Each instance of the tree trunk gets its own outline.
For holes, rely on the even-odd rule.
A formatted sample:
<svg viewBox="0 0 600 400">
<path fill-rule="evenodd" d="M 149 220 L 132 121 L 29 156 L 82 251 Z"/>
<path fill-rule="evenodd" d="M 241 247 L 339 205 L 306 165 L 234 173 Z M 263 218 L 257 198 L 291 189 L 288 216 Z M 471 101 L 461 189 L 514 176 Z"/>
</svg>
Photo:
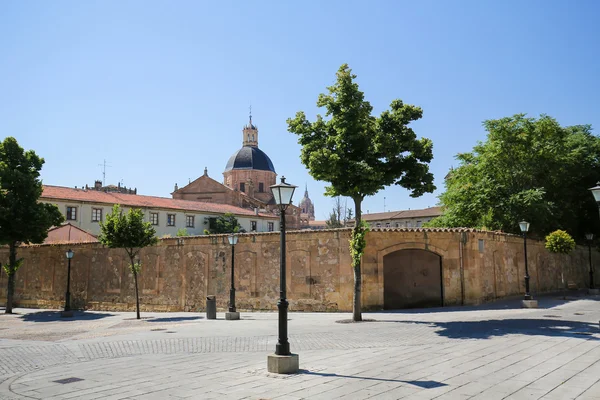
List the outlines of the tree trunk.
<svg viewBox="0 0 600 400">
<path fill-rule="evenodd" d="M 141 320 L 140 315 L 139 295 L 138 293 L 138 284 L 137 273 L 132 260 L 132 263 L 135 287 L 136 303 L 136 318 Z"/>
<path fill-rule="evenodd" d="M 7 274 L 8 280 L 7 295 L 7 299 L 5 311 L 6 314 L 12 314 L 13 304 L 14 291 L 15 287 L 16 259 L 16 243 L 12 241 L 9 245 L 9 264 Z"/>
<path fill-rule="evenodd" d="M 357 322 L 362 321 L 361 306 L 361 284 L 362 280 L 361 271 L 361 256 L 359 255 L 352 258 L 352 264 L 354 276 L 353 308 L 353 321 Z M 353 198 L 355 206 L 355 226 L 352 232 L 353 238 L 357 236 L 362 228 L 361 225 L 361 198 Z"/>
</svg>

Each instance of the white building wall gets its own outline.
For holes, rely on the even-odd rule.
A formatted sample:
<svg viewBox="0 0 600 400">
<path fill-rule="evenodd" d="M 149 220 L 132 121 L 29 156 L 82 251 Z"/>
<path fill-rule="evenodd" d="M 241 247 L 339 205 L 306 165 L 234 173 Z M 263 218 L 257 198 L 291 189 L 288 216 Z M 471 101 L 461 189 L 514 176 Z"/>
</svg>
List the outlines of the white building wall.
<svg viewBox="0 0 600 400">
<path fill-rule="evenodd" d="M 153 225 L 159 237 L 168 236 L 175 237 L 178 230 L 184 228 L 189 235 L 203 235 L 205 229 L 209 230 L 209 218 L 216 218 L 222 215 L 195 211 L 188 212 L 168 209 L 158 209 L 142 208 L 145 221 L 150 221 L 150 213 L 158 213 L 158 225 Z M 56 205 L 66 219 L 67 215 L 67 207 L 77 207 L 77 216 L 76 220 L 65 220 L 69 223 L 95 235 L 100 235 L 100 223 L 92 220 L 92 209 L 102 209 L 102 221 L 112 210 L 112 205 L 102 204 L 97 204 L 75 201 L 45 201 Z M 251 221 L 256 221 L 256 232 L 268 232 L 268 222 L 273 222 L 274 232 L 279 230 L 279 219 L 269 219 L 259 216 L 235 216 L 240 224 L 247 232 L 251 232 Z M 167 214 L 175 214 L 175 226 L 167 226 Z M 186 216 L 194 216 L 194 227 L 186 227 Z M 132 207 L 121 207 L 126 212 Z"/>
</svg>

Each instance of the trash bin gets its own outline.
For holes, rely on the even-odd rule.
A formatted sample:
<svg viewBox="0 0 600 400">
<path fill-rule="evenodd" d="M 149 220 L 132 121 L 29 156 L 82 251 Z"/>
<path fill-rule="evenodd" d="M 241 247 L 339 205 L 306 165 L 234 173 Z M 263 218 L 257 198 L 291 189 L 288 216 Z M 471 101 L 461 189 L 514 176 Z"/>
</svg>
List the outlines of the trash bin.
<svg viewBox="0 0 600 400">
<path fill-rule="evenodd" d="M 216 319 L 216 296 L 212 295 L 206 297 L 206 318 L 209 319 Z"/>
</svg>

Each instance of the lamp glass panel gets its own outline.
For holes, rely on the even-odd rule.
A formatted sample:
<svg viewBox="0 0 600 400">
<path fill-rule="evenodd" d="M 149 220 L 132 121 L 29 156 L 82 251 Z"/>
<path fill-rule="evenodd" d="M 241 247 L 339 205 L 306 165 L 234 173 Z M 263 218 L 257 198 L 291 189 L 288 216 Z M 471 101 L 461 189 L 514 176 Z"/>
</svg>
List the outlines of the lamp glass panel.
<svg viewBox="0 0 600 400">
<path fill-rule="evenodd" d="M 238 241 L 238 237 L 235 235 L 229 235 L 228 238 L 230 244 L 232 245 L 236 245 Z"/>
<path fill-rule="evenodd" d="M 596 202 L 600 202 L 600 185 L 597 186 L 590 189 L 588 190 L 592 191 L 592 193 L 594 197 Z"/>
<path fill-rule="evenodd" d="M 584 236 L 586 236 L 586 239 L 590 241 L 593 240 L 593 235 L 594 237 L 593 233 L 588 233 Z"/>
<path fill-rule="evenodd" d="M 530 225 L 530 223 L 525 221 L 523 221 L 519 223 L 520 229 L 523 232 L 528 232 Z"/>
<path fill-rule="evenodd" d="M 283 205 L 287 205 L 291 204 L 294 191 L 295 191 L 295 186 L 291 185 L 286 185 L 279 188 L 281 199 L 281 203 L 279 203 Z"/>
<path fill-rule="evenodd" d="M 69 249 L 66 253 L 66 255 L 67 259 L 71 259 L 73 257 L 74 253 L 73 251 Z"/>
<path fill-rule="evenodd" d="M 274 197 L 275 203 L 278 205 L 282 205 L 281 200 L 280 185 L 272 185 L 271 188 Z"/>
</svg>

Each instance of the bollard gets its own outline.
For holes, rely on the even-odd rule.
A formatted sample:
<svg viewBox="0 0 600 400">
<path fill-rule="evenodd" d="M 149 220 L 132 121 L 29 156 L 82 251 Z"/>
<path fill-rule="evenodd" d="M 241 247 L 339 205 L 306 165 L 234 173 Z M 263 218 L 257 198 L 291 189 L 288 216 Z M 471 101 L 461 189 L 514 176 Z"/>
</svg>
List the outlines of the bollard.
<svg viewBox="0 0 600 400">
<path fill-rule="evenodd" d="M 216 296 L 212 295 L 206 297 L 206 318 L 209 319 L 216 319 Z"/>
</svg>

